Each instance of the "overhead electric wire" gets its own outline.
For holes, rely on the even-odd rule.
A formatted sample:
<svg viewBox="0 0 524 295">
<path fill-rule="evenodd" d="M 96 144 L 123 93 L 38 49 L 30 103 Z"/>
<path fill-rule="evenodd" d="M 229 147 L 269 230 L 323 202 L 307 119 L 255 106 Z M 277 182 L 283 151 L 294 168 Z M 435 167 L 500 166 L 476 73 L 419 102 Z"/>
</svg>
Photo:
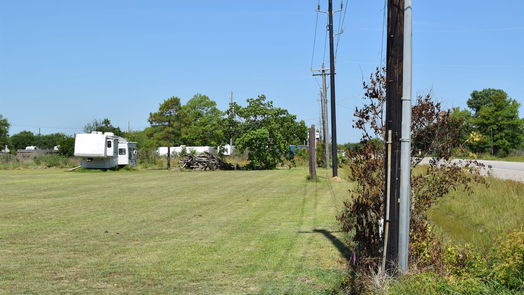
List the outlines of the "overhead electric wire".
<svg viewBox="0 0 524 295">
<path fill-rule="evenodd" d="M 310 67 L 310 71 L 313 72 L 313 66 L 316 49 L 316 44 L 318 28 L 318 22 L 320 10 L 320 0 L 318 0 L 317 5 L 316 18 L 315 25 L 314 36 L 312 52 Z M 316 76 L 313 76 L 314 79 L 318 87 L 320 88 L 322 87 Z"/>
<path fill-rule="evenodd" d="M 379 62 L 380 66 L 380 70 L 382 70 L 383 66 L 383 61 L 384 43 L 385 37 L 384 37 L 386 21 L 387 14 L 386 16 L 387 6 L 387 0 L 384 0 L 383 15 L 382 31 L 381 42 L 381 47 L 380 60 Z"/>
<path fill-rule="evenodd" d="M 337 37 L 335 52 L 335 61 L 337 56 L 340 39 L 340 35 L 343 33 L 343 29 L 345 21 L 348 5 L 349 0 L 346 0 L 345 4 L 343 7 L 343 11 L 342 16 L 343 17 L 339 18 L 339 25 Z M 341 4 L 342 2 L 342 0 L 341 0 Z"/>
<path fill-rule="evenodd" d="M 314 55 L 315 57 L 316 43 L 318 27 L 318 22 L 319 14 L 317 11 L 316 16 L 315 28 L 314 35 L 313 45 L 312 54 L 310 68 L 311 71 L 313 69 Z"/>
<path fill-rule="evenodd" d="M 39 129 L 37 128 L 46 129 L 53 129 L 70 130 L 82 130 L 85 128 L 79 127 L 78 128 L 72 127 L 59 127 L 41 126 L 37 126 L 21 125 L 15 124 L 17 125 L 11 125 L 11 127 L 20 128 Z"/>
<path fill-rule="evenodd" d="M 325 63 L 327 50 L 328 38 L 328 30 L 326 30 L 324 41 L 324 49 L 322 65 L 326 64 Z"/>
</svg>

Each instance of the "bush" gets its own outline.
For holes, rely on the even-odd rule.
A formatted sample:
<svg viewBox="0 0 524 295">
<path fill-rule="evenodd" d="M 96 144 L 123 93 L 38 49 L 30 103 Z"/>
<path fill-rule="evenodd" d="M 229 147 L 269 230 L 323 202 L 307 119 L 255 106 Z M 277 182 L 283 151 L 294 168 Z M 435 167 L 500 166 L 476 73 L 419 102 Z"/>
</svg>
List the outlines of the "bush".
<svg viewBox="0 0 524 295">
<path fill-rule="evenodd" d="M 37 166 L 43 166 L 47 168 L 55 167 L 58 168 L 64 168 L 73 167 L 77 165 L 78 163 L 74 161 L 67 157 L 62 156 L 60 155 L 53 154 L 49 155 L 45 155 L 39 156 L 34 158 L 33 161 Z"/>
<path fill-rule="evenodd" d="M 0 169 L 15 169 L 20 167 L 21 165 L 21 160 L 14 155 L 10 154 L 0 154 Z"/>
<path fill-rule="evenodd" d="M 138 149 L 137 156 L 137 164 L 142 167 L 145 168 L 162 168 L 164 164 L 163 160 L 162 162 L 162 157 L 157 154 L 155 150 L 147 149 Z"/>
<path fill-rule="evenodd" d="M 498 244 L 492 251 L 492 256 L 489 269 L 491 269 L 490 278 L 511 289 L 515 289 L 524 292 L 524 232 L 518 232 L 509 234 L 505 239 L 501 240 Z"/>
<path fill-rule="evenodd" d="M 524 232 L 520 231 L 508 235 L 500 239 L 496 246 L 489 250 L 487 257 L 471 246 L 459 247 L 450 246 L 446 247 L 442 256 L 443 264 L 448 273 L 439 273 L 432 271 L 408 275 L 397 281 L 390 282 L 390 284 L 383 293 L 388 294 L 484 294 L 523 294 L 524 290 Z"/>
</svg>

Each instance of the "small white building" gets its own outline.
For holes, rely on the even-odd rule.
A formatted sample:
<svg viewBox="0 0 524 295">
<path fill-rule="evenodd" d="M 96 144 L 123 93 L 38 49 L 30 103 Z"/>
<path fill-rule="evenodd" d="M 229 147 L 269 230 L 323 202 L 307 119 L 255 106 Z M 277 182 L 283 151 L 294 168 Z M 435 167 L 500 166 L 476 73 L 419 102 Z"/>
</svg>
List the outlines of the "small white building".
<svg viewBox="0 0 524 295">
<path fill-rule="evenodd" d="M 105 133 L 94 131 L 89 134 L 77 134 L 75 137 L 75 141 L 74 156 L 82 158 L 81 164 L 83 168 L 106 169 L 112 169 L 118 167 L 123 167 L 127 165 L 132 166 L 136 166 L 136 160 L 137 148 L 135 142 L 129 142 L 124 138 L 117 136 L 110 132 Z"/>
</svg>

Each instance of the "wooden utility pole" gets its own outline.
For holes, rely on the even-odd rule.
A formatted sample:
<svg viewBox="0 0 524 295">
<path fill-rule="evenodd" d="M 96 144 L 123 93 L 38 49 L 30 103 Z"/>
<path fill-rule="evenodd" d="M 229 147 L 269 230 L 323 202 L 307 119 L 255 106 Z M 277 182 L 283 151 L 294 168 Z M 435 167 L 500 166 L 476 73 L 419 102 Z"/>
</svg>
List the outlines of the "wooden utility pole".
<svg viewBox="0 0 524 295">
<path fill-rule="evenodd" d="M 313 76 L 322 76 L 322 87 L 320 95 L 321 95 L 321 101 L 322 133 L 322 141 L 324 145 L 324 154 L 325 168 L 328 169 L 329 167 L 330 154 L 329 149 L 329 135 L 328 120 L 327 97 L 328 96 L 327 91 L 327 84 L 326 79 L 329 74 L 328 69 L 325 68 L 323 63 L 322 68 L 313 71 L 317 71 L 321 72 L 317 74 L 313 74 Z"/>
<path fill-rule="evenodd" d="M 171 166 L 171 149 L 170 145 L 168 145 L 167 150 L 167 170 L 170 170 Z"/>
<path fill-rule="evenodd" d="M 310 180 L 315 181 L 317 180 L 316 167 L 317 163 L 316 154 L 316 129 L 315 125 L 311 125 L 311 127 L 309 130 L 309 164 Z"/>
<path fill-rule="evenodd" d="M 403 70 L 403 53 L 404 9 L 404 0 L 388 0 L 387 42 L 386 97 L 386 126 L 385 179 L 385 212 L 384 216 L 385 226 L 385 264 L 386 271 L 393 273 L 397 269 L 398 257 L 399 215 L 400 175 L 400 145 L 402 110 Z"/>
<path fill-rule="evenodd" d="M 334 42 L 333 13 L 334 15 L 332 0 L 328 0 L 328 30 L 329 36 L 330 58 L 330 75 L 331 113 L 331 128 L 332 150 L 331 154 L 332 156 L 332 176 L 337 178 L 338 174 L 337 142 L 336 117 L 336 109 L 335 86 L 335 65 Z"/>
</svg>

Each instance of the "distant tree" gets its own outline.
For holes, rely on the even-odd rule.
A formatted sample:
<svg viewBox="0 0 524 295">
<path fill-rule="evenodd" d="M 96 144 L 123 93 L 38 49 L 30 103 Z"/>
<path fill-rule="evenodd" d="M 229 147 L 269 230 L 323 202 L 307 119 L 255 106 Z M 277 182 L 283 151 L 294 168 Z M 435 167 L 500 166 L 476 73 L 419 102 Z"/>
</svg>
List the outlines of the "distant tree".
<svg viewBox="0 0 524 295">
<path fill-rule="evenodd" d="M 145 130 L 137 131 L 124 132 L 123 137 L 132 142 L 136 142 L 137 144 L 137 148 L 142 149 L 146 148 L 147 149 L 154 149 L 154 141 L 150 138 L 148 136 L 148 131 L 146 128 Z"/>
<path fill-rule="evenodd" d="M 35 138 L 34 145 L 42 149 L 51 149 L 59 145 L 59 142 L 67 135 L 65 135 L 61 133 L 51 133 L 53 134 L 41 135 L 35 135 Z"/>
<path fill-rule="evenodd" d="M 240 151 L 248 151 L 248 158 L 251 169 L 274 169 L 278 164 L 282 164 L 285 159 L 292 159 L 289 146 L 303 143 L 307 138 L 307 127 L 303 121 L 297 121 L 295 115 L 291 115 L 287 110 L 280 108 L 274 107 L 272 101 L 268 101 L 264 95 L 262 95 L 255 99 L 247 99 L 248 106 L 242 107 L 235 103 L 230 104 L 230 109 L 227 115 L 233 115 L 236 119 L 238 134 L 235 143 Z M 230 125 L 225 128 L 229 129 Z"/>
<path fill-rule="evenodd" d="M 9 129 L 10 125 L 7 119 L 0 115 L 0 150 L 4 149 L 4 147 L 8 144 L 9 136 Z"/>
<path fill-rule="evenodd" d="M 498 89 L 493 89 L 490 88 L 479 91 L 475 90 L 471 93 L 470 99 L 468 99 L 467 104 L 469 108 L 473 110 L 474 113 L 477 113 L 482 107 L 490 104 L 492 96 L 496 95 L 501 96 L 507 97 L 507 93 L 505 91 Z"/>
<path fill-rule="evenodd" d="M 64 135 L 64 136 L 58 139 L 57 145 L 59 146 L 58 151 L 59 154 L 66 157 L 72 157 L 74 154 L 74 147 L 75 141 L 74 137 Z"/>
<path fill-rule="evenodd" d="M 520 105 L 515 99 L 509 98 L 505 91 L 498 89 L 485 89 L 481 91 L 473 91 L 470 98 L 467 103 L 470 108 L 474 111 L 471 121 L 474 140 L 472 140 L 468 143 L 473 152 L 490 152 L 493 147 L 494 154 L 504 156 L 513 150 L 521 146 L 524 139 L 524 120 L 519 118 L 519 109 Z"/>
<path fill-rule="evenodd" d="M 181 140 L 185 145 L 196 146 L 208 145 L 213 146 L 217 146 L 223 144 L 225 140 L 223 125 L 224 123 L 223 113 L 216 107 L 216 102 L 204 95 L 196 94 L 184 105 L 181 108 L 179 117 L 181 129 Z"/>
<path fill-rule="evenodd" d="M 226 110 L 225 115 L 223 128 L 225 137 L 229 142 L 233 143 L 240 135 L 240 131 L 241 123 L 237 117 L 237 115 L 241 107 L 236 103 L 232 102 L 229 106 L 228 110 Z"/>
<path fill-rule="evenodd" d="M 148 121 L 152 125 L 147 131 L 149 137 L 154 140 L 157 145 L 168 146 L 167 169 L 170 169 L 171 165 L 170 161 L 171 159 L 171 152 L 170 147 L 180 143 L 181 128 L 180 123 L 180 113 L 181 107 L 180 98 L 176 97 L 171 97 L 160 104 L 158 112 L 150 113 Z"/>
<path fill-rule="evenodd" d="M 12 146 L 15 150 L 21 149 L 25 149 L 27 146 L 31 146 L 35 145 L 35 137 L 33 133 L 29 131 L 22 131 L 16 134 L 15 134 L 10 137 L 10 141 Z"/>
<path fill-rule="evenodd" d="M 118 136 L 122 136 L 124 134 L 123 133 L 119 127 L 116 127 L 112 125 L 111 121 L 107 118 L 100 120 L 94 120 L 90 123 L 89 123 L 84 126 L 84 130 L 86 133 L 90 133 L 93 131 L 107 132 L 111 132 Z"/>
<path fill-rule="evenodd" d="M 450 113 L 450 119 L 458 122 L 462 122 L 462 126 L 460 140 L 461 143 L 467 142 L 473 129 L 472 122 L 471 123 L 472 116 L 471 112 L 469 110 L 465 109 L 461 109 L 458 107 L 454 107 Z"/>
</svg>

